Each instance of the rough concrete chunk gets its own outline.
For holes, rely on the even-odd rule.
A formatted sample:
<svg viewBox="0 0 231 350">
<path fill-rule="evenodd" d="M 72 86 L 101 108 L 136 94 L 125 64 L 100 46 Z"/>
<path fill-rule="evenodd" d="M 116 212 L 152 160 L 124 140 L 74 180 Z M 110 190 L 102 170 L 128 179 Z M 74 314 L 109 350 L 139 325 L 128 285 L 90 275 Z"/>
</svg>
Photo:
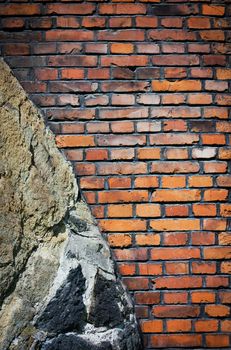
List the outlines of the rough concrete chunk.
<svg viewBox="0 0 231 350">
<path fill-rule="evenodd" d="M 25 350 L 29 349 L 60 350 L 109 350 L 113 349 L 134 350 L 140 348 L 140 342 L 131 302 L 124 288 L 114 272 L 114 267 L 108 246 L 103 239 L 87 206 L 80 198 L 76 182 L 71 167 L 56 148 L 53 136 L 45 127 L 41 116 L 10 71 L 7 65 L 1 59 L 0 64 L 0 116 L 1 120 L 0 137 L 1 158 L 0 167 L 0 329 L 0 350 Z"/>
</svg>

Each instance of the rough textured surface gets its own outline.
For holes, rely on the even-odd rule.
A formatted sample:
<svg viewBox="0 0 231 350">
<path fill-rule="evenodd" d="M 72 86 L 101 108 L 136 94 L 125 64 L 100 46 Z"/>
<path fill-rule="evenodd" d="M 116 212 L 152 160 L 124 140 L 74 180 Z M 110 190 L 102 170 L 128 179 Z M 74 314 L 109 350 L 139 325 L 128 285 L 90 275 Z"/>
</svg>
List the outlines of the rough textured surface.
<svg viewBox="0 0 231 350">
<path fill-rule="evenodd" d="M 41 117 L 3 61 L 0 61 L 0 81 L 1 131 L 0 144 L 2 156 L 0 186 L 1 190 L 0 251 L 0 290 L 1 300 L 0 323 L 0 350 L 51 349 L 95 350 L 104 349 L 138 349 L 140 343 L 135 319 L 132 310 L 132 306 L 122 285 L 115 275 L 109 249 L 100 234 L 87 206 L 78 196 L 78 188 L 71 168 L 56 148 L 52 135 L 45 127 Z"/>
</svg>

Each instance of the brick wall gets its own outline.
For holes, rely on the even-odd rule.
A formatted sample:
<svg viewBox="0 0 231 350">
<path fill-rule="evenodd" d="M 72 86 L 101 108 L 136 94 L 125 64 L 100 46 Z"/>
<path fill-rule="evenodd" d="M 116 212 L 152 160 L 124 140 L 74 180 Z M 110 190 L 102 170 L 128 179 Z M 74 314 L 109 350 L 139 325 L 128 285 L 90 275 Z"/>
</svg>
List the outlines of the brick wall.
<svg viewBox="0 0 231 350">
<path fill-rule="evenodd" d="M 230 327 L 229 314 L 230 295 L 229 290 L 230 257 L 228 220 L 231 206 L 228 202 L 228 189 L 231 184 L 228 167 L 231 154 L 228 115 L 228 107 L 231 101 L 228 89 L 231 72 L 228 68 L 228 54 L 231 50 L 228 40 L 228 29 L 229 1 L 192 0 L 188 1 L 177 0 L 105 1 L 36 1 L 30 2 L 18 0 L 0 3 L 2 53 L 18 78 L 35 103 L 42 108 L 48 124 L 57 135 L 57 143 L 71 162 L 78 176 L 83 193 L 113 250 L 119 271 L 135 300 L 137 316 L 143 333 L 144 349 L 169 348 L 228 348 Z"/>
</svg>

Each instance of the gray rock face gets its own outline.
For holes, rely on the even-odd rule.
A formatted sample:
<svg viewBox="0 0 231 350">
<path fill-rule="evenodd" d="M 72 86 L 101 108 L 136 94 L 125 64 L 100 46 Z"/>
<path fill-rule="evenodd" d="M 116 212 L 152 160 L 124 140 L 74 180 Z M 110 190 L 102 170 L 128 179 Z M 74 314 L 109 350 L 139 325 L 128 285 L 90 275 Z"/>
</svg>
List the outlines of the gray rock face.
<svg viewBox="0 0 231 350">
<path fill-rule="evenodd" d="M 140 342 L 131 302 L 124 288 L 114 272 L 114 267 L 107 244 L 103 239 L 87 206 L 79 197 L 77 185 L 71 167 L 57 149 L 52 134 L 45 128 L 41 114 L 30 101 L 17 81 L 12 75 L 7 65 L 1 59 L 0 64 L 0 117 L 1 121 L 0 136 L 1 161 L 0 168 L 0 350 L 25 350 L 29 349 L 54 350 L 133 350 L 140 349 Z"/>
</svg>

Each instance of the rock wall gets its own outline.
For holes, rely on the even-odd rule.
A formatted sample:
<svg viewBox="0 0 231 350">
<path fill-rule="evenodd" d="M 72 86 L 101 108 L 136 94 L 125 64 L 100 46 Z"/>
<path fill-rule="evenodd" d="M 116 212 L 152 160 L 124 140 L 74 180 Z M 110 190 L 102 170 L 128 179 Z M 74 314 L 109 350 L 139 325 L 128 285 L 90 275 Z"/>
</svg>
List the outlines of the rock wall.
<svg viewBox="0 0 231 350">
<path fill-rule="evenodd" d="M 113 349 L 134 350 L 141 347 L 132 305 L 125 290 L 115 274 L 109 249 L 102 237 L 85 203 L 81 198 L 71 167 L 56 148 L 53 136 L 45 127 L 41 115 L 28 98 L 6 64 L 0 60 L 0 115 L 1 119 L 0 142 L 1 153 L 0 184 L 0 203 L 1 207 L 0 228 L 0 350 L 12 349 L 23 350 L 29 349 L 54 350 L 74 349 L 83 350 Z"/>
</svg>

